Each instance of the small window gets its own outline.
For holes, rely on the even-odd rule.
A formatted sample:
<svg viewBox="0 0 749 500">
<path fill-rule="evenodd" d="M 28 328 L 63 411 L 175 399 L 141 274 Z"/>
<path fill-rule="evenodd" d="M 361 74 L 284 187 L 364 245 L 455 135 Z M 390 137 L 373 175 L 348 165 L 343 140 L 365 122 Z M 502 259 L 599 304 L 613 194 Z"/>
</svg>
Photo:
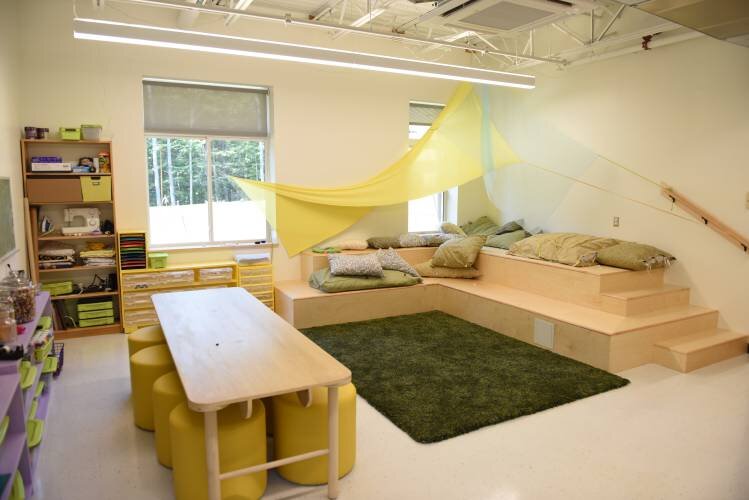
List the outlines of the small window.
<svg viewBox="0 0 749 500">
<path fill-rule="evenodd" d="M 446 192 L 441 192 L 408 202 L 408 232 L 433 232 L 439 230 L 441 223 L 445 220 L 446 198 Z M 409 109 L 409 145 L 412 146 L 426 134 L 432 124 L 444 107 L 443 105 L 427 103 L 411 102 Z"/>
<path fill-rule="evenodd" d="M 155 247 L 246 243 L 269 240 L 269 230 L 260 202 L 251 201 L 231 182 L 231 176 L 263 181 L 267 179 L 268 136 L 267 91 L 261 89 L 195 85 L 176 82 L 144 81 L 145 126 L 148 175 L 150 242 Z"/>
</svg>

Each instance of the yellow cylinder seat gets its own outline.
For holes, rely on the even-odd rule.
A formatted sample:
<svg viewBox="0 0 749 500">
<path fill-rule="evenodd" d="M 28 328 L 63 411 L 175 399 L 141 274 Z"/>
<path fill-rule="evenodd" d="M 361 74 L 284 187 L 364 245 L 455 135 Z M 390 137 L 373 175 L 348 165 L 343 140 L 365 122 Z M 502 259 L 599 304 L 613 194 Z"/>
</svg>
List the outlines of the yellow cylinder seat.
<svg viewBox="0 0 749 500">
<path fill-rule="evenodd" d="M 152 431 L 154 430 L 153 398 L 152 393 L 154 382 L 163 375 L 176 369 L 166 343 L 141 349 L 130 358 L 130 369 L 133 413 L 135 425 L 142 429 Z"/>
<path fill-rule="evenodd" d="M 186 401 L 186 396 L 179 377 L 177 371 L 172 371 L 160 377 L 154 382 L 152 395 L 153 399 L 153 405 L 155 440 L 156 453 L 159 463 L 167 467 L 172 468 L 172 463 L 169 418 L 171 412 L 177 405 Z"/>
<path fill-rule="evenodd" d="M 204 433 L 204 414 L 190 410 L 185 403 L 179 403 L 169 416 L 174 490 L 176 500 L 207 500 L 208 496 Z M 245 420 L 241 405 L 235 404 L 218 411 L 219 470 L 223 473 L 258 465 L 267 461 L 265 418 L 264 406 L 260 400 L 253 401 L 252 416 Z M 221 480 L 221 499 L 247 500 L 260 498 L 265 491 L 267 480 L 267 471 Z"/>
<path fill-rule="evenodd" d="M 312 393 L 312 402 L 306 409 L 295 392 L 273 397 L 274 454 L 275 460 L 301 454 L 328 447 L 328 413 L 327 409 L 328 393 L 327 388 L 313 388 Z M 354 466 L 356 451 L 356 389 L 352 383 L 339 388 L 339 477 L 346 475 Z M 280 475 L 289 481 L 305 485 L 315 485 L 327 483 L 327 475 L 328 455 L 294 463 L 278 468 Z"/>
<path fill-rule="evenodd" d="M 133 355 L 140 350 L 144 348 L 166 343 L 166 341 L 161 328 L 159 325 L 153 325 L 139 329 L 127 335 L 129 356 Z"/>
</svg>

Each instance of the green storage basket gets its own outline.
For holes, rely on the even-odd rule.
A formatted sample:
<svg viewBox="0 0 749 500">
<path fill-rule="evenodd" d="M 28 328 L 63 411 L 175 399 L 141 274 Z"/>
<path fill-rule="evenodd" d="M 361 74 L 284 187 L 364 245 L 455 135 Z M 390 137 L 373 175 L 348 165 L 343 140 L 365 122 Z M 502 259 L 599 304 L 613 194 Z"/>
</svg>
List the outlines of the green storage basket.
<svg viewBox="0 0 749 500">
<path fill-rule="evenodd" d="M 23 480 L 20 471 L 16 471 L 13 482 L 12 488 L 10 493 L 9 500 L 25 500 L 25 488 Z"/>
<path fill-rule="evenodd" d="M 92 319 L 79 319 L 79 326 L 83 328 L 88 327 L 108 325 L 114 324 L 114 316 L 108 316 L 108 317 Z"/>
<path fill-rule="evenodd" d="M 57 369 L 59 361 L 57 357 L 53 356 L 49 356 L 45 359 L 42 371 L 43 374 L 47 374 L 55 372 Z"/>
<path fill-rule="evenodd" d="M 43 346 L 35 348 L 34 351 L 34 360 L 38 363 L 42 362 L 50 353 L 52 349 L 53 343 L 53 339 L 49 338 Z"/>
<path fill-rule="evenodd" d="M 68 295 L 73 293 L 73 285 L 72 281 L 64 281 L 60 282 L 43 283 L 41 286 L 42 290 L 47 291 L 53 296 L 64 295 Z"/>
<path fill-rule="evenodd" d="M 168 253 L 160 252 L 148 253 L 149 264 L 149 268 L 156 269 L 161 269 L 166 268 L 167 264 Z"/>
<path fill-rule="evenodd" d="M 106 301 L 88 302 L 79 302 L 77 305 L 77 310 L 79 313 L 87 311 L 93 311 L 105 309 L 113 309 L 113 303 L 111 299 Z"/>
<path fill-rule="evenodd" d="M 44 423 L 41 419 L 31 418 L 27 420 L 26 430 L 27 432 L 27 443 L 29 448 L 37 447 L 41 442 L 43 434 L 44 427 Z"/>
<path fill-rule="evenodd" d="M 109 317 L 113 317 L 113 309 L 100 309 L 102 310 L 90 311 L 85 311 L 79 312 L 78 316 L 80 320 L 92 319 Z"/>
<path fill-rule="evenodd" d="M 37 371 L 36 367 L 32 366 L 29 361 L 22 361 L 20 371 L 20 385 L 23 390 L 27 389 L 33 385 L 34 380 L 36 376 Z"/>
</svg>

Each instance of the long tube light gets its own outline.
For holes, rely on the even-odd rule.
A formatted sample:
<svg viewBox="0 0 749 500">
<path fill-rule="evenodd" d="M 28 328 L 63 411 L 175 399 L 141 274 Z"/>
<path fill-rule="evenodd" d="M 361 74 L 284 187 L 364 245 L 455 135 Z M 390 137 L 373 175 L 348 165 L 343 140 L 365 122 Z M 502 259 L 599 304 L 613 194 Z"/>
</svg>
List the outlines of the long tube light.
<svg viewBox="0 0 749 500">
<path fill-rule="evenodd" d="M 178 49 L 325 65 L 475 83 L 528 89 L 535 88 L 535 77 L 531 76 L 483 69 L 366 53 L 333 49 L 297 44 L 177 29 L 82 18 L 75 18 L 73 22 L 74 38 L 79 39 Z"/>
</svg>

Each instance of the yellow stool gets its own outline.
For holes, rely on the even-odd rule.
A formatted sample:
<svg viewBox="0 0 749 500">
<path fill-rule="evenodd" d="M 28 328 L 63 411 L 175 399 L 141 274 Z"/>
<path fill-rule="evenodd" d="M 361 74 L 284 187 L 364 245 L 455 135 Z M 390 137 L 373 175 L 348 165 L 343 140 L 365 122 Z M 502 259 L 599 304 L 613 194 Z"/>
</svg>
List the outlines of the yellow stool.
<svg viewBox="0 0 749 500">
<path fill-rule="evenodd" d="M 296 393 L 285 394 L 273 398 L 274 454 L 275 460 L 301 454 L 328 447 L 328 433 L 327 388 L 313 388 L 312 393 L 312 403 L 307 409 L 301 404 Z M 353 468 L 356 452 L 356 389 L 352 383 L 339 388 L 339 477 L 343 477 Z M 327 483 L 327 471 L 328 459 L 326 455 L 318 458 L 294 463 L 278 468 L 280 475 L 291 482 L 306 485 L 314 485 Z"/>
<path fill-rule="evenodd" d="M 155 325 L 142 328 L 132 333 L 128 334 L 128 344 L 129 356 L 133 355 L 141 349 L 152 346 L 166 343 L 166 341 L 161 328 L 159 325 Z"/>
<path fill-rule="evenodd" d="M 153 385 L 153 405 L 155 440 L 155 444 L 158 462 L 167 467 L 172 468 L 171 446 L 169 426 L 169 417 L 171 412 L 177 405 L 186 401 L 186 396 L 180 380 L 177 371 L 171 371 L 157 379 Z"/>
<path fill-rule="evenodd" d="M 133 412 L 135 424 L 142 429 L 154 431 L 154 420 L 152 391 L 154 382 L 163 375 L 175 369 L 173 361 L 166 343 L 141 349 L 130 358 L 130 368 Z"/>
<path fill-rule="evenodd" d="M 204 414 L 189 410 L 186 403 L 180 403 L 171 413 L 169 418 L 173 467 L 173 483 L 176 500 L 204 500 L 208 497 L 204 434 Z M 245 419 L 240 405 L 234 404 L 218 412 L 219 470 L 225 472 L 236 470 L 267 462 L 265 423 L 265 410 L 262 402 L 255 400 L 253 405 L 251 418 Z M 221 499 L 244 500 L 261 498 L 265 490 L 267 481 L 267 470 L 252 474 L 221 480 Z"/>
</svg>

